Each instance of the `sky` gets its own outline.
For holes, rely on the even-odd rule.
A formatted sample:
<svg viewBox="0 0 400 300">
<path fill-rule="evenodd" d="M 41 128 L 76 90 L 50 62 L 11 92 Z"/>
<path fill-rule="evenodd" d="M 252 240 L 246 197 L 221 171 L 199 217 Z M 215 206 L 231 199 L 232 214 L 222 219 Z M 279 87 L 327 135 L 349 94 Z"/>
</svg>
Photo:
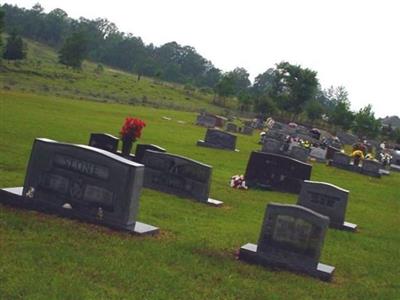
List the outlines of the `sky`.
<svg viewBox="0 0 400 300">
<path fill-rule="evenodd" d="M 349 93 L 349 99 L 352 104 L 352 110 L 357 111 L 368 104 L 372 105 L 376 118 L 400 114 L 400 1 L 396 0 L 251 0 L 132 0 L 94 1 L 70 0 L 66 1 L 52 0 L 31 0 L 12 1 L 0 1 L 29 9 L 38 1 L 47 13 L 55 8 L 62 8 L 71 18 L 106 18 L 116 24 L 120 31 L 140 36 L 146 44 L 152 43 L 157 46 L 173 41 L 196 48 L 197 52 L 223 71 L 230 71 L 237 67 L 243 67 L 249 72 L 252 79 L 283 60 L 317 71 L 320 84 L 324 88 L 343 85 Z"/>
</svg>

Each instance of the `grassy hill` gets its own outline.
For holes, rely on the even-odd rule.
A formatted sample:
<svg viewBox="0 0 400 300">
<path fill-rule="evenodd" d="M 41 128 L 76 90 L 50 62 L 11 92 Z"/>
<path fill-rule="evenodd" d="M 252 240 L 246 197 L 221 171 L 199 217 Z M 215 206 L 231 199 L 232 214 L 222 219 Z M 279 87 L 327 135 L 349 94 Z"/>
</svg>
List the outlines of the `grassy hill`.
<svg viewBox="0 0 400 300">
<path fill-rule="evenodd" d="M 248 242 L 256 243 L 259 233 L 266 204 L 270 202 L 296 203 L 296 195 L 254 190 L 245 191 L 233 190 L 227 185 L 231 176 L 245 171 L 250 151 L 259 148 L 256 136 L 238 136 L 239 153 L 194 146 L 197 140 L 204 137 L 205 129 L 194 125 L 195 113 L 129 105 L 82 101 L 55 95 L 56 91 L 40 91 L 41 83 L 58 82 L 71 89 L 65 80 L 24 73 L 20 70 L 35 70 L 30 64 L 8 74 L 13 74 L 14 82 L 10 90 L 0 90 L 0 181 L 2 187 L 22 186 L 33 138 L 45 137 L 61 141 L 87 144 L 90 132 L 106 132 L 116 135 L 125 117 L 132 114 L 148 122 L 140 142 L 158 144 L 172 153 L 186 156 L 213 166 L 211 197 L 226 202 L 223 208 L 209 207 L 193 201 L 143 188 L 138 220 L 161 227 L 159 236 L 142 238 L 96 226 L 30 211 L 22 211 L 0 204 L 0 299 L 9 299 L 364 299 L 397 299 L 400 293 L 399 276 L 400 173 L 377 179 L 333 168 L 317 163 L 313 164 L 312 180 L 330 182 L 351 191 L 346 220 L 360 225 L 358 234 L 329 229 L 320 261 L 335 266 L 336 270 L 332 283 L 326 283 L 301 275 L 246 264 L 235 259 L 240 246 Z M 84 82 L 89 82 L 96 77 L 64 70 L 83 91 Z M 11 79 L 1 74 L 2 85 L 8 85 Z M 62 71 L 49 66 L 49 75 Z M 128 82 L 129 75 L 116 73 Z M 112 77 L 112 70 L 107 70 L 107 77 Z M 150 80 L 139 83 L 151 85 Z M 166 86 L 156 86 L 156 91 Z"/>
<path fill-rule="evenodd" d="M 143 77 L 138 82 L 137 75 L 103 66 L 103 71 L 99 71 L 97 63 L 84 62 L 82 71 L 76 71 L 57 63 L 57 54 L 55 50 L 37 42 L 26 40 L 28 48 L 27 60 L 14 63 L 3 62 L 3 66 L 0 65 L 0 89 L 21 91 L 31 93 L 36 93 L 47 95 L 71 97 L 77 99 L 93 100 L 101 102 L 120 103 L 168 108 L 176 110 L 197 111 L 204 109 L 213 112 L 221 113 L 228 109 L 235 109 L 238 102 L 234 99 L 228 99 L 225 108 L 215 106 L 212 102 L 214 95 L 209 89 L 200 89 L 188 86 L 164 82 L 154 79 Z"/>
</svg>

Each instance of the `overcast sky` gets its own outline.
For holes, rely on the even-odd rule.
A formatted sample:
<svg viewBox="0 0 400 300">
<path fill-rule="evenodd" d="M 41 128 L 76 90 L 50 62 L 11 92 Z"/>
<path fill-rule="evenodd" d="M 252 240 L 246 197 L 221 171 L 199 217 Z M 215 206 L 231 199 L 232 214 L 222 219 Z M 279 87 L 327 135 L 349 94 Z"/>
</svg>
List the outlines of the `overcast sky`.
<svg viewBox="0 0 400 300">
<path fill-rule="evenodd" d="M 0 1 L 29 9 L 38 1 L 48 12 L 56 7 L 66 11 L 70 17 L 77 18 L 81 16 L 91 19 L 99 17 L 106 18 L 116 24 L 120 30 L 141 37 L 146 44 L 152 43 L 158 46 L 166 42 L 175 41 L 182 45 L 191 45 L 204 57 L 212 61 L 215 66 L 227 72 L 237 67 L 245 67 L 253 78 L 281 61 L 288 61 L 316 71 L 322 87 L 344 85 L 348 91 L 353 110 L 357 110 L 371 103 L 378 118 L 388 115 L 400 115 L 400 1 L 394 0 L 272 0 L 144 0 L 114 1 L 50 0 Z"/>
</svg>

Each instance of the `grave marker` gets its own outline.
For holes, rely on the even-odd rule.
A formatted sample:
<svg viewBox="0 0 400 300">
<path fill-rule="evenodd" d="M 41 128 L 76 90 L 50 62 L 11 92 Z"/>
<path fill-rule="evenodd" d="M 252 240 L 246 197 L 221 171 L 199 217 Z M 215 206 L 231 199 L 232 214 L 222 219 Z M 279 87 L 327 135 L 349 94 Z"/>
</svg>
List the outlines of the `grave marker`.
<svg viewBox="0 0 400 300">
<path fill-rule="evenodd" d="M 329 223 L 329 218 L 304 207 L 294 205 L 290 205 L 270 203 L 267 206 L 261 231 L 257 245 L 249 243 L 241 247 L 239 253 L 239 259 L 251 263 L 258 264 L 264 266 L 274 266 L 286 268 L 293 271 L 305 273 L 311 276 L 327 281 L 331 279 L 335 269 L 334 267 L 319 263 L 326 231 Z"/>
<path fill-rule="evenodd" d="M 7 197 L 18 199 L 12 203 L 27 208 L 54 213 L 69 217 L 81 219 L 85 221 L 102 224 L 107 226 L 140 234 L 153 234 L 158 232 L 158 228 L 135 221 L 139 206 L 139 197 L 143 181 L 144 166 L 130 161 L 103 150 L 87 146 L 62 143 L 47 139 L 35 139 L 32 150 L 27 170 L 23 189 L 2 190 L 1 199 L 7 201 Z"/>
<path fill-rule="evenodd" d="M 200 146 L 214 148 L 227 150 L 238 151 L 236 148 L 236 142 L 237 136 L 230 133 L 226 132 L 216 129 L 207 129 L 206 135 L 204 141 L 200 139 L 197 143 L 197 146 Z"/>
<path fill-rule="evenodd" d="M 211 183 L 212 167 L 190 159 L 181 156 L 148 150 L 144 153 L 143 162 L 145 166 L 144 187 L 155 189 L 159 191 L 185 197 L 191 198 L 204 203 L 215 206 L 221 206 L 223 202 L 209 198 L 209 195 Z"/>
<path fill-rule="evenodd" d="M 290 151 L 290 152 L 289 156 L 295 159 L 299 160 L 303 162 L 307 162 L 309 153 L 310 152 L 309 150 L 299 146 L 293 146 Z"/>
<path fill-rule="evenodd" d="M 383 167 L 381 163 L 373 160 L 364 159 L 362 163 L 361 172 L 366 175 L 374 177 L 379 177 L 381 176 L 381 172 L 380 171 Z"/>
<path fill-rule="evenodd" d="M 330 227 L 345 230 L 354 231 L 357 229 L 357 225 L 345 221 L 345 216 L 348 200 L 349 191 L 328 183 L 305 180 L 303 183 L 301 191 L 299 195 L 297 204 L 308 208 L 330 218 Z"/>
<path fill-rule="evenodd" d="M 262 152 L 270 153 L 281 154 L 284 143 L 284 142 L 270 138 L 264 138 L 264 141 L 262 147 Z"/>
<path fill-rule="evenodd" d="M 119 139 L 116 137 L 109 134 L 101 133 L 91 133 L 89 142 L 89 146 L 90 146 L 108 151 L 114 153 L 116 153 L 118 149 L 118 145 Z"/>
<path fill-rule="evenodd" d="M 146 150 L 150 150 L 160 152 L 166 152 L 166 150 L 156 145 L 150 144 L 139 144 L 136 146 L 135 155 L 135 161 L 141 163 L 142 163 L 144 155 Z"/>
<path fill-rule="evenodd" d="M 245 176 L 246 184 L 250 187 L 255 187 L 293 193 L 299 193 L 301 189 L 302 183 L 305 180 L 309 180 L 311 175 L 312 167 L 311 165 L 294 159 L 292 158 L 276 154 L 253 151 L 250 155 L 246 170 Z"/>
</svg>

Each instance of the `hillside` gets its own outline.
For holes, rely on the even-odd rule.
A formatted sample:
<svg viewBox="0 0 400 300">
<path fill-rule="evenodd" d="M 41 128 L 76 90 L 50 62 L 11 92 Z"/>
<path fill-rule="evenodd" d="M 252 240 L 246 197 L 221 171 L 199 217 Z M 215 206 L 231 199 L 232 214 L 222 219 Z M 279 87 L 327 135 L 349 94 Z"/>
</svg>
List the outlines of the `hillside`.
<svg viewBox="0 0 400 300">
<path fill-rule="evenodd" d="M 27 60 L 19 62 L 11 62 L 3 61 L 0 74 L 0 88 L 6 90 L 13 90 L 25 92 L 67 97 L 77 99 L 92 100 L 102 102 L 120 103 L 168 108 L 176 110 L 199 111 L 204 109 L 208 111 L 222 113 L 227 109 L 235 109 L 237 104 L 235 99 L 227 99 L 224 109 L 212 104 L 214 95 L 210 89 L 202 89 L 165 82 L 155 79 L 143 77 L 138 81 L 137 75 L 104 66 L 100 67 L 96 64 L 86 61 L 81 71 L 76 71 L 57 63 L 57 54 L 55 50 L 37 42 L 26 40 L 28 48 Z"/>
</svg>

